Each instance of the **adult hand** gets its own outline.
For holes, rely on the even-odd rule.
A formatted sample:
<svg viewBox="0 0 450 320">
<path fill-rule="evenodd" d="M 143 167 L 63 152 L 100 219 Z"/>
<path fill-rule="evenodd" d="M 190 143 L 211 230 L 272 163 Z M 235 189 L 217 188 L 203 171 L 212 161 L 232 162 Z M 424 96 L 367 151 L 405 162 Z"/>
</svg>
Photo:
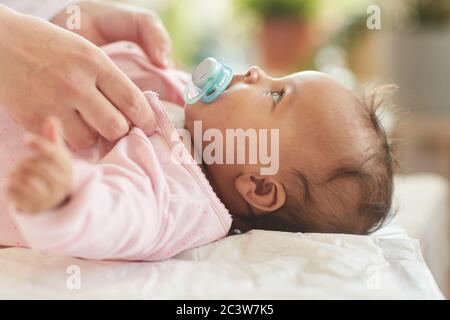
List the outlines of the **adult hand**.
<svg viewBox="0 0 450 320">
<path fill-rule="evenodd" d="M 112 142 L 129 132 L 128 120 L 133 124 L 143 129 L 149 135 L 155 129 L 154 116 L 143 95 L 139 90 L 112 62 L 98 47 L 76 34 L 65 30 L 40 19 L 15 13 L 4 6 L 0 5 L 0 103 L 15 121 L 30 131 L 38 132 L 44 120 L 51 115 L 57 116 L 61 120 L 65 139 L 74 146 L 85 147 L 92 145 L 96 140 L 98 133 Z"/>
<path fill-rule="evenodd" d="M 104 1 L 81 1 L 75 4 L 79 11 L 62 12 L 57 15 L 52 21 L 53 23 L 76 33 L 82 36 L 98 46 L 121 40 L 126 40 L 134 42 L 140 45 L 147 54 L 152 63 L 160 67 L 166 67 L 171 63 L 170 59 L 171 53 L 171 40 L 166 30 L 159 17 L 154 13 L 150 11 L 131 6 Z M 79 18 L 80 25 L 76 25 L 77 20 L 75 16 L 79 12 L 80 16 Z"/>
</svg>

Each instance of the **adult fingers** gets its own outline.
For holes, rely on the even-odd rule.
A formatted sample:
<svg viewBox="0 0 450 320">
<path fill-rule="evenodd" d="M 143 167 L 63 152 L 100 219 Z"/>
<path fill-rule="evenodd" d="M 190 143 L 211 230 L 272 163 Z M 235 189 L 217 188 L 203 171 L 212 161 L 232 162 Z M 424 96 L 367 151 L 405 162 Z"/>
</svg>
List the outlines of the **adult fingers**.
<svg viewBox="0 0 450 320">
<path fill-rule="evenodd" d="M 151 62 L 156 65 L 162 67 L 167 67 L 170 65 L 171 47 L 172 49 L 171 39 L 168 33 L 160 19 L 156 14 L 149 13 L 139 15 L 136 19 L 137 37 L 136 41 L 144 50 L 148 55 Z"/>
<path fill-rule="evenodd" d="M 78 110 L 86 122 L 102 136 L 106 139 L 112 142 L 122 137 L 128 133 L 129 127 L 127 120 L 117 108 L 97 89 L 93 89 L 91 94 L 86 99 L 84 105 L 79 107 Z"/>
<path fill-rule="evenodd" d="M 97 79 L 97 87 L 112 104 L 121 112 L 126 116 L 131 123 L 140 128 L 148 135 L 152 134 L 156 126 L 154 115 L 152 110 L 148 104 L 142 92 L 111 62 L 107 67 L 107 69 L 103 70 Z"/>
<path fill-rule="evenodd" d="M 68 112 L 61 118 L 62 122 L 64 138 L 71 145 L 83 149 L 92 146 L 97 141 L 98 135 L 81 117 L 77 111 L 71 111 L 73 112 Z"/>
</svg>

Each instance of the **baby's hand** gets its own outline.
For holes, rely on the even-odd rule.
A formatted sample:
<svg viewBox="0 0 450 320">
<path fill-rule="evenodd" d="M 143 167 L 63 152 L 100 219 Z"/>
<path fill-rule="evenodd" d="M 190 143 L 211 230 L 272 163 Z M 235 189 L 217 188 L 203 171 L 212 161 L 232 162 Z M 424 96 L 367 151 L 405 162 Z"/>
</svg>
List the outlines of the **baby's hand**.
<svg viewBox="0 0 450 320">
<path fill-rule="evenodd" d="M 58 119 L 51 117 L 45 121 L 41 135 L 34 135 L 29 137 L 26 142 L 27 146 L 34 152 L 34 155 L 21 161 L 12 173 L 10 174 L 7 194 L 9 198 L 19 210 L 30 213 L 34 213 L 55 207 L 64 202 L 69 195 L 71 189 L 72 177 L 72 155 L 65 145 L 64 141 L 62 137 L 61 125 Z"/>
</svg>

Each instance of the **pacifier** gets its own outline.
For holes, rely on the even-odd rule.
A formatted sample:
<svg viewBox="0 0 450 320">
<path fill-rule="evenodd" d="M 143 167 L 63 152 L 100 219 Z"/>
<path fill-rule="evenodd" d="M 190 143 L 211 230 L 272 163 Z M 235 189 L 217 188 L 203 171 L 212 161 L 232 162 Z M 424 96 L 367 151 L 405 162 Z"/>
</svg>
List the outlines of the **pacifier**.
<svg viewBox="0 0 450 320">
<path fill-rule="evenodd" d="M 232 69 L 224 63 L 219 61 L 211 57 L 205 59 L 197 66 L 192 75 L 192 79 L 188 84 L 184 92 L 184 99 L 187 104 L 193 104 L 201 100 L 205 103 L 211 103 L 221 95 L 231 82 L 233 74 L 232 73 Z"/>
</svg>

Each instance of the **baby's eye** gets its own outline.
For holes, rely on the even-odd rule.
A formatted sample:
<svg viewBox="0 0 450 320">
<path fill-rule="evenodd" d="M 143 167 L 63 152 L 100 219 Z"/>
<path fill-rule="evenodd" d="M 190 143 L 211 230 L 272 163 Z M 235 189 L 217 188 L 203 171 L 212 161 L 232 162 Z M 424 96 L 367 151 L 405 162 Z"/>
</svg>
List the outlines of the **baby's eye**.
<svg viewBox="0 0 450 320">
<path fill-rule="evenodd" d="M 271 95 L 275 104 L 278 104 L 281 100 L 285 93 L 285 89 L 284 88 L 280 91 L 274 92 L 270 92 Z"/>
</svg>

